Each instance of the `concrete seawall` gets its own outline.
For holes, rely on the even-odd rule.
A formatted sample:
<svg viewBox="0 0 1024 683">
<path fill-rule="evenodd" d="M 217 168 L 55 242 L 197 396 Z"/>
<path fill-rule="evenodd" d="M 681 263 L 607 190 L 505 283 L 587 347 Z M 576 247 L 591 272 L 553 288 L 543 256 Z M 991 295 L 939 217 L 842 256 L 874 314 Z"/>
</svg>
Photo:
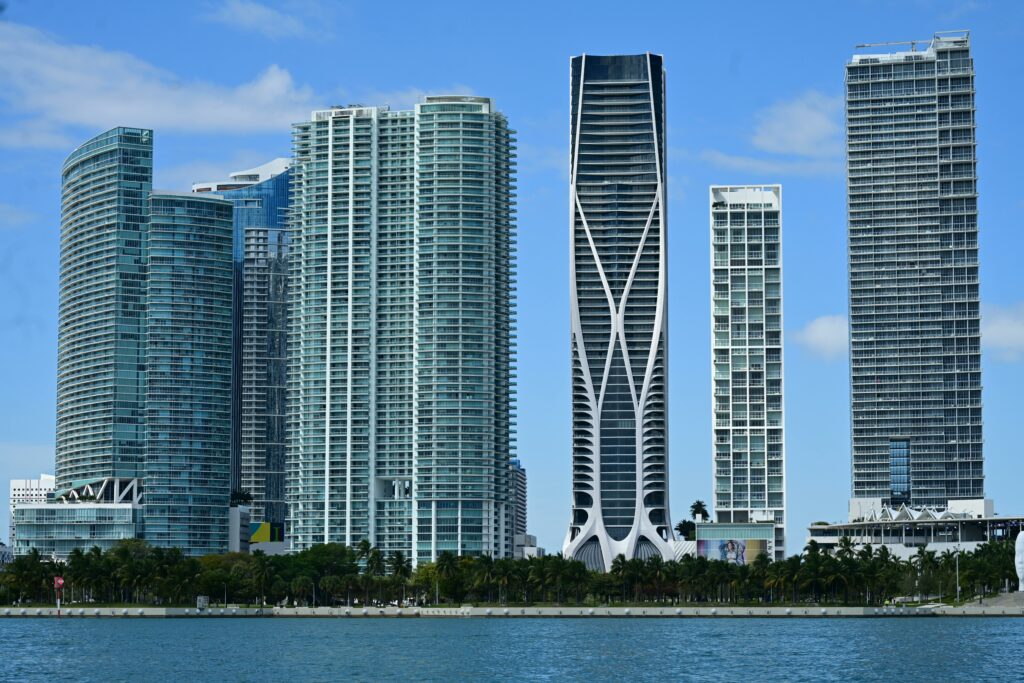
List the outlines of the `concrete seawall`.
<svg viewBox="0 0 1024 683">
<path fill-rule="evenodd" d="M 210 609 L 146 607 L 124 608 L 95 608 L 74 606 L 61 609 L 61 618 L 79 619 L 96 618 L 295 618 L 577 618 L 585 619 L 610 618 L 858 618 L 927 617 L 1024 616 L 1024 607 L 972 605 L 963 607 L 911 608 L 907 607 L 740 607 L 736 606 L 664 607 L 479 607 L 472 606 L 450 607 L 395 608 L 327 607 L 270 608 L 214 607 Z M 0 618 L 18 618 L 57 617 L 56 607 L 0 607 Z"/>
</svg>

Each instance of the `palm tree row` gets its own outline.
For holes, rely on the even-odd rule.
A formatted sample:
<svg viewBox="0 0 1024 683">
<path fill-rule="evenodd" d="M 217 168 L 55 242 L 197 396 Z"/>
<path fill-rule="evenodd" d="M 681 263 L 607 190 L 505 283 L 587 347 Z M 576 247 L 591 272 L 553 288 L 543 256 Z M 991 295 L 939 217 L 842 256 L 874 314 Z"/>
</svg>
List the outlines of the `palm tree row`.
<svg viewBox="0 0 1024 683">
<path fill-rule="evenodd" d="M 580 562 L 557 555 L 517 560 L 462 556 L 443 551 L 434 563 L 420 563 L 413 572 L 411 560 L 399 552 L 386 554 L 365 540 L 353 548 L 337 544 L 320 545 L 291 555 L 269 557 L 257 551 L 251 555 L 236 553 L 190 558 L 176 550 L 151 547 L 141 541 L 124 541 L 105 553 L 96 548 L 72 553 L 66 563 L 46 560 L 35 553 L 17 558 L 0 576 L 0 603 L 53 601 L 53 576 L 65 577 L 64 599 L 73 602 L 193 605 L 197 595 L 208 595 L 214 603 L 319 605 L 460 603 L 465 602 L 508 604 L 717 603 L 749 604 L 831 603 L 877 605 L 901 596 L 949 600 L 956 598 L 958 584 L 964 597 L 987 594 L 1016 581 L 1011 542 L 989 542 L 971 553 L 937 555 L 922 548 L 909 561 L 896 558 L 886 549 L 856 548 L 849 538 L 842 538 L 834 555 L 823 552 L 816 542 L 809 543 L 802 555 L 775 562 L 760 554 L 747 566 L 689 556 L 678 560 L 614 558 L 610 573 L 590 571 Z"/>
</svg>

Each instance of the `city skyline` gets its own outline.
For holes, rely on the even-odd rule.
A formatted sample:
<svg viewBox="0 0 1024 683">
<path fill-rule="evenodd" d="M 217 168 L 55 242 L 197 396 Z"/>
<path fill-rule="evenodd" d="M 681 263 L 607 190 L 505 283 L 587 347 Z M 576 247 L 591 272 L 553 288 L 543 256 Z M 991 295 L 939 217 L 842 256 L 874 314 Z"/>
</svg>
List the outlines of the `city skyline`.
<svg viewBox="0 0 1024 683">
<path fill-rule="evenodd" d="M 565 408 L 558 405 L 558 399 L 567 404 L 568 380 L 557 380 L 560 365 L 564 367 L 564 354 L 551 354 L 551 358 L 560 361 L 549 365 L 545 354 L 538 355 L 538 348 L 544 345 L 557 346 L 558 334 L 564 336 L 566 316 L 563 309 L 559 310 L 558 296 L 546 297 L 546 290 L 559 291 L 562 283 L 555 278 L 544 279 L 543 271 L 549 268 L 548 264 L 558 264 L 564 261 L 564 248 L 552 249 L 555 253 L 549 259 L 539 248 L 540 243 L 532 240 L 521 242 L 520 253 L 524 259 L 528 253 L 534 267 L 530 271 L 532 283 L 521 283 L 521 289 L 527 289 L 534 305 L 530 307 L 529 335 L 525 329 L 521 332 L 521 346 L 527 338 L 530 353 L 521 355 L 522 359 L 530 359 L 521 373 L 520 384 L 521 396 L 544 394 L 551 394 L 550 404 L 539 400 L 528 409 L 525 404 L 521 410 L 520 429 L 524 436 L 529 433 L 530 446 L 523 445 L 518 453 L 533 476 L 538 476 L 552 488 L 539 488 L 536 484 L 531 484 L 531 494 L 539 505 L 531 504 L 531 518 L 544 520 L 542 525 L 535 522 L 534 530 L 549 548 L 557 547 L 557 541 L 552 543 L 552 536 L 559 536 L 564 526 L 566 497 L 555 485 L 564 486 L 568 476 L 566 428 L 555 425 L 560 421 L 565 422 Z M 787 282 L 797 281 L 796 291 L 802 292 L 796 297 L 797 317 L 790 338 L 814 338 L 815 331 L 822 329 L 808 324 L 833 315 L 841 315 L 844 304 L 844 281 L 822 272 L 830 268 L 843 272 L 842 257 L 843 230 L 841 180 L 839 176 L 826 174 L 827 183 L 822 178 L 808 179 L 790 168 L 764 170 L 768 167 L 748 166 L 741 172 L 718 167 L 700 172 L 722 182 L 749 182 L 782 180 L 787 186 L 787 205 L 792 213 L 787 212 L 787 224 L 790 228 L 790 243 L 805 244 L 812 239 L 821 250 L 819 264 L 810 263 L 810 259 L 797 258 L 795 272 L 787 271 Z M 806 346 L 794 348 L 791 343 L 787 357 L 787 382 L 790 452 L 804 467 L 792 469 L 802 472 L 795 479 L 807 483 L 817 474 L 831 476 L 838 480 L 837 491 L 848 487 L 846 465 L 849 461 L 848 436 L 848 396 L 842 385 L 842 380 L 835 382 L 835 376 L 842 377 L 842 362 L 817 362 L 809 357 Z M 690 354 L 684 350 L 690 348 L 683 339 L 679 350 L 671 351 L 671 357 L 675 360 L 672 371 L 684 379 L 679 382 L 674 382 L 670 404 L 677 416 L 683 415 L 684 428 L 671 431 L 686 434 L 681 445 L 677 437 L 672 443 L 673 454 L 671 468 L 677 475 L 670 487 L 677 518 L 684 516 L 687 503 L 695 497 L 709 498 L 708 483 L 711 479 L 706 464 L 702 465 L 709 440 L 700 437 L 708 434 L 707 428 L 699 425 L 710 411 L 706 403 L 709 392 L 703 392 L 703 396 L 697 397 L 699 385 L 707 382 L 699 374 L 706 374 L 706 361 L 710 352 L 699 345 L 692 346 L 694 361 L 687 360 Z M 686 255 L 690 250 L 706 254 L 706 237 L 697 238 L 696 234 L 703 233 L 704 218 L 698 222 L 693 219 L 694 212 L 686 207 L 693 203 L 692 195 L 701 195 L 700 186 L 689 174 L 681 178 L 690 178 L 688 184 L 678 176 L 672 179 L 673 165 L 682 170 L 686 166 L 712 165 L 713 154 L 696 160 L 683 154 L 670 154 L 669 181 L 669 204 L 682 207 L 681 211 L 676 211 L 673 218 L 674 234 L 678 236 L 676 243 L 683 242 L 676 249 L 682 256 L 676 259 L 671 253 L 669 261 L 673 264 L 673 273 L 668 280 L 673 284 L 669 299 L 682 315 L 674 315 L 675 329 L 673 340 L 680 338 L 679 329 L 701 329 L 700 319 L 706 320 L 702 307 L 693 303 L 701 298 L 706 302 L 707 283 L 699 284 L 700 279 L 706 279 L 706 273 L 697 261 Z M 830 93 L 841 92 L 842 66 L 853 44 L 872 39 L 898 39 L 927 36 L 934 30 L 949 26 L 950 21 L 940 21 L 938 16 L 918 17 L 912 22 L 915 28 L 908 26 L 909 22 L 905 16 L 895 25 L 887 26 L 881 37 L 877 26 L 869 30 L 863 25 L 847 27 L 836 33 L 842 36 L 831 38 L 830 54 L 839 55 L 838 60 L 831 60 L 827 71 Z M 1002 252 L 1012 253 L 1013 237 L 1006 228 L 1000 228 L 999 214 L 1005 216 L 1001 223 L 1010 226 L 1005 217 L 1012 216 L 1012 211 L 1004 208 L 993 199 L 986 199 L 986 193 L 982 193 L 981 198 L 985 227 L 991 237 L 982 236 L 982 250 L 989 249 L 982 257 L 983 267 L 994 272 L 1012 273 Z M 534 167 L 535 179 L 531 181 L 530 202 L 523 212 L 534 217 L 532 223 L 521 215 L 520 224 L 523 233 L 530 229 L 539 230 L 538 224 L 543 227 L 542 231 L 557 235 L 558 216 L 565 215 L 550 209 L 558 203 L 544 200 L 545 187 L 535 178 L 547 178 L 551 185 L 556 185 L 560 169 L 544 167 L 543 155 L 538 155 L 528 160 Z M 992 442 L 1004 437 L 1009 429 L 999 427 L 1000 422 L 1006 424 L 1007 418 L 992 418 L 993 392 L 1008 397 L 1010 384 L 1018 376 L 1015 363 L 999 358 L 988 358 L 993 354 L 986 354 L 985 363 L 995 363 L 1006 370 L 1001 377 L 996 377 L 994 386 L 987 386 L 985 396 L 990 418 L 985 430 L 989 441 L 986 447 L 988 456 L 996 458 L 1002 471 L 1014 473 L 1009 458 L 1010 441 L 1003 441 L 1007 455 L 991 455 L 996 449 Z M 738 119 L 740 129 L 744 125 L 756 132 L 755 120 L 759 112 L 766 116 L 773 105 L 788 96 L 798 101 L 807 88 L 821 87 L 822 79 L 820 70 L 816 72 L 803 84 L 791 82 L 773 101 L 772 96 L 762 93 L 752 99 L 750 95 L 739 97 L 739 101 L 747 100 L 742 106 L 746 115 Z M 979 127 L 979 147 L 987 161 L 983 161 L 982 182 L 996 184 L 1002 181 L 999 174 L 990 170 L 989 164 L 999 165 L 1002 152 L 994 142 L 999 129 L 995 128 L 986 133 L 985 128 Z M 979 85 L 979 119 L 997 118 L 999 110 L 997 106 L 981 104 L 987 96 L 989 103 L 998 96 L 994 84 L 999 72 L 1005 72 L 1013 62 L 1001 64 L 1001 69 L 988 71 L 989 85 Z M 797 522 L 790 515 L 791 531 L 796 530 L 798 535 L 816 513 L 810 511 L 814 505 L 830 518 L 840 518 L 844 511 L 833 506 L 822 507 L 820 496 L 801 503 L 801 518 Z M 29 393 L 25 408 L 12 405 L 7 418 L 9 433 L 31 435 L 32 419 L 22 419 L 24 426 L 19 423 L 18 415 L 27 415 L 26 411 L 35 403 Z M 1009 309 L 1019 297 L 1017 288 L 998 286 L 999 277 L 991 281 L 986 274 L 985 296 L 994 291 L 997 295 L 994 300 Z M 824 114 L 815 121 L 835 122 L 835 98 L 815 110 L 816 102 L 813 97 L 804 99 L 801 111 L 810 111 Z M 982 42 L 975 28 L 975 59 L 980 62 L 982 53 L 988 61 L 987 68 L 996 65 L 993 56 L 997 40 L 993 37 Z M 695 77 L 683 59 L 672 60 L 670 51 L 663 49 L 671 66 L 670 77 L 682 78 L 691 84 Z M 820 424 L 829 424 L 829 431 L 837 431 L 840 436 L 817 435 L 826 443 L 834 443 L 831 448 L 809 448 L 815 436 L 808 433 L 812 430 L 821 430 Z M 558 147 L 558 139 L 564 137 L 564 129 L 557 122 L 540 124 L 524 119 L 526 128 L 533 126 L 535 131 L 552 127 L 554 131 L 554 145 Z M 482 79 L 479 84 L 473 83 L 474 91 L 491 93 L 504 104 L 505 98 L 499 88 L 489 87 Z M 13 194 L 0 197 L 5 204 L 17 206 L 25 199 L 30 201 L 34 193 L 30 191 L 24 194 Z M 12 365 L 10 375 L 16 386 L 30 387 L 28 382 L 22 379 L 27 371 Z M 29 362 L 24 365 L 36 368 L 37 374 L 40 368 L 52 367 L 52 360 L 42 365 L 35 363 L 31 349 L 26 349 L 23 355 Z M 986 491 L 1004 506 L 1012 505 L 1014 501 L 1011 495 L 1000 495 L 998 489 Z M 38 465 L 31 465 L 10 474 L 18 477 L 31 476 L 34 471 L 45 468 Z M 575 53 L 571 50 L 561 49 L 562 59 L 550 59 L 549 70 L 558 71 L 558 64 L 564 64 L 565 55 Z M 682 120 L 677 113 L 683 108 L 669 103 L 670 141 L 672 137 L 671 124 L 674 116 L 678 122 Z M 822 275 L 818 292 L 807 292 L 807 284 L 815 280 L 817 275 Z M 816 198 L 817 204 L 807 204 L 803 202 L 808 196 L 808 187 L 823 198 Z M 826 165 L 835 162 L 812 155 L 802 160 Z M 190 155 L 194 158 L 204 158 L 184 146 L 173 155 Z M 192 171 L 190 180 L 202 180 L 215 174 Z M 724 137 L 711 126 L 711 136 L 718 135 L 711 144 L 721 144 Z M 222 172 L 252 164 L 225 163 Z M 830 377 L 834 383 L 831 388 L 819 393 L 819 381 L 824 381 L 827 388 Z M 33 439 L 28 436 L 18 436 L 18 442 L 32 443 Z M 231 144 L 236 147 L 246 144 L 236 137 L 231 139 Z M 797 398 L 807 395 L 813 396 L 812 402 L 818 401 L 821 405 L 809 405 L 807 398 Z M 658 46 L 654 44 L 637 46 L 642 49 L 656 50 Z M 40 287 L 44 291 L 49 286 L 43 278 L 38 278 Z M 692 136 L 683 125 L 683 138 L 692 141 Z M 823 201 L 829 201 L 833 207 L 826 211 L 821 209 Z M 527 140 L 544 139 L 545 135 L 532 134 Z M 260 152 L 262 158 L 269 158 L 281 152 L 264 153 Z M 794 319 L 791 308 L 787 307 L 787 322 Z M 672 88 L 671 92 L 687 93 L 688 88 Z M 41 200 L 39 204 L 29 203 L 29 208 L 39 211 L 36 207 L 44 205 Z M 745 163 L 725 160 L 717 156 L 718 163 Z M 674 189 L 682 191 L 682 196 L 671 197 Z M 34 254 L 55 253 L 51 250 L 28 252 Z M 30 293 L 26 300 L 35 302 L 37 295 Z M 697 109 L 706 118 L 709 108 Z M 24 272 L 26 265 L 19 263 L 17 272 Z M 993 246 L 1001 243 L 1009 246 L 993 250 Z M 799 246 L 797 252 L 806 254 L 805 246 Z M 46 345 L 46 334 L 37 337 Z M 17 241 L 25 238 L 18 233 L 13 239 Z M 524 420 L 533 426 L 528 430 L 524 427 Z M 706 345 L 706 338 L 698 334 L 698 338 Z M 794 288 L 790 286 L 791 297 L 787 302 L 792 301 Z M 818 338 L 828 339 L 827 334 L 821 333 Z M 817 301 L 816 309 L 807 301 Z M 9 11 L 11 21 L 15 20 L 14 13 Z M 760 154 L 765 149 L 754 145 Z M 564 194 L 559 201 L 564 207 Z M 660 39 L 652 39 L 649 43 L 657 43 Z M 742 133 L 734 141 L 743 140 Z M 808 491 L 805 484 L 799 491 Z M 998 299 L 1000 291 L 1006 298 Z M 790 182 L 795 174 L 797 182 Z M 1002 275 L 1004 283 L 1009 275 Z M 835 207 L 840 217 L 837 222 Z M 525 386 L 533 387 L 527 393 Z M 554 500 L 549 504 L 545 503 L 549 498 Z M 686 477 L 677 476 L 685 471 Z M 988 30 L 991 34 L 994 28 L 989 26 Z M 93 132 L 101 128 L 95 125 Z M 793 401 L 798 403 L 794 411 Z M 823 187 L 832 188 L 821 192 Z M 828 321 L 824 320 L 821 325 L 827 325 Z M 524 301 L 523 310 L 528 310 Z M 180 160 L 189 156 L 178 156 Z M 821 230 L 827 224 L 828 230 Z M 698 158 L 704 153 L 697 152 Z M 822 221 L 824 215 L 830 216 Z"/>
</svg>

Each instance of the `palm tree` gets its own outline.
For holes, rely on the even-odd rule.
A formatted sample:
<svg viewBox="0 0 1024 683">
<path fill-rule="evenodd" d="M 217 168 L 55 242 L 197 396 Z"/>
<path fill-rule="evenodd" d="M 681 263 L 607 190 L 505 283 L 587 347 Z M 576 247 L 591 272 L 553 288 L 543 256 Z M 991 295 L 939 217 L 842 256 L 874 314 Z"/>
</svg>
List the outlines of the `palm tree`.
<svg viewBox="0 0 1024 683">
<path fill-rule="evenodd" d="M 836 556 L 842 559 L 852 557 L 854 553 L 855 545 L 850 537 L 845 535 L 840 538 L 837 545 Z"/>
<path fill-rule="evenodd" d="M 412 564 L 410 558 L 406 558 L 402 552 L 396 550 L 391 555 L 388 561 L 389 569 L 395 582 L 401 585 L 402 597 L 402 604 L 405 604 L 406 586 L 412 574 Z"/>
<path fill-rule="evenodd" d="M 326 595 L 330 605 L 332 605 L 336 602 L 336 598 L 344 589 L 344 584 L 341 578 L 335 575 L 327 575 L 320 580 L 319 585 L 322 592 Z"/>
<path fill-rule="evenodd" d="M 662 583 L 665 578 L 665 563 L 660 555 L 656 554 L 648 558 L 646 565 L 646 574 L 654 584 L 656 601 L 661 601 L 661 591 Z"/>
<path fill-rule="evenodd" d="M 379 549 L 375 547 L 370 550 L 367 557 L 366 566 L 367 596 L 368 603 L 368 593 L 370 585 L 377 584 L 379 589 L 383 587 L 380 578 L 385 574 L 385 563 L 383 555 Z M 379 594 L 377 599 L 382 600 L 382 595 Z"/>
<path fill-rule="evenodd" d="M 626 601 L 627 561 L 624 554 L 618 554 L 613 560 L 610 573 L 614 576 L 619 577 L 622 582 L 622 589 L 621 598 L 624 603 Z"/>
<path fill-rule="evenodd" d="M 694 522 L 690 520 L 681 520 L 676 524 L 675 529 L 676 533 L 682 538 L 686 540 L 691 540 L 694 533 Z"/>
<path fill-rule="evenodd" d="M 459 567 L 456 556 L 450 551 L 445 550 L 441 552 L 438 556 L 436 564 L 437 574 L 437 579 L 446 581 L 446 588 L 450 588 L 450 585 L 458 574 Z M 450 597 L 451 590 L 446 590 L 446 597 Z M 435 584 L 435 593 L 437 588 Z"/>
<path fill-rule="evenodd" d="M 626 562 L 626 575 L 629 579 L 633 587 L 634 597 L 634 602 L 640 603 L 640 594 L 643 589 L 647 572 L 647 566 L 645 562 L 639 558 L 635 558 Z"/>
<path fill-rule="evenodd" d="M 508 588 L 514 577 L 514 561 L 508 558 L 504 558 L 497 561 L 494 568 L 494 577 L 498 587 L 498 599 L 501 604 L 506 604 L 508 596 Z"/>
<path fill-rule="evenodd" d="M 308 575 L 301 575 L 293 580 L 291 584 L 291 589 L 293 596 L 293 601 L 297 601 L 297 597 L 307 601 L 314 588 L 314 582 Z"/>
<path fill-rule="evenodd" d="M 701 500 L 697 500 L 691 504 L 690 509 L 691 519 L 695 521 L 699 515 L 704 523 L 709 519 L 709 514 L 705 503 Z"/>
<path fill-rule="evenodd" d="M 590 579 L 590 574 L 584 563 L 578 560 L 568 560 L 565 570 L 565 582 L 574 589 L 577 604 L 581 603 L 581 592 L 587 585 Z"/>
<path fill-rule="evenodd" d="M 362 561 L 368 558 L 372 548 L 372 545 L 367 538 L 364 538 L 359 541 L 355 548 L 357 561 Z"/>
<path fill-rule="evenodd" d="M 769 601 L 775 603 L 775 591 L 778 590 L 779 594 L 785 596 L 787 577 L 787 562 L 772 562 L 767 568 L 767 574 L 764 585 L 769 589 Z"/>
</svg>

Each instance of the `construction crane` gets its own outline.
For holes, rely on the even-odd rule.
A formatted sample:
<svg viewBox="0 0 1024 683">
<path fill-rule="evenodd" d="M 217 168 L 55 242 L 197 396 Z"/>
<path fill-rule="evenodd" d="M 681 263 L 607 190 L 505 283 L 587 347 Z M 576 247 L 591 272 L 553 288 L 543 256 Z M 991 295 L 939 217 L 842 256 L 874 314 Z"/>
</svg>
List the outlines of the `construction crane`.
<svg viewBox="0 0 1024 683">
<path fill-rule="evenodd" d="M 926 39 L 906 41 L 897 41 L 859 44 L 855 46 L 855 49 L 900 45 L 911 45 L 911 52 L 916 52 L 916 47 L 918 43 L 929 43 L 943 35 L 954 34 L 962 34 L 965 38 L 969 37 L 969 30 L 964 29 L 962 30 L 940 31 L 935 33 L 932 39 Z"/>
<path fill-rule="evenodd" d="M 919 43 L 930 43 L 932 39 L 925 39 L 921 40 L 899 41 L 859 44 L 855 46 L 856 49 L 900 45 L 911 45 L 911 52 L 916 52 L 916 45 Z"/>
</svg>

